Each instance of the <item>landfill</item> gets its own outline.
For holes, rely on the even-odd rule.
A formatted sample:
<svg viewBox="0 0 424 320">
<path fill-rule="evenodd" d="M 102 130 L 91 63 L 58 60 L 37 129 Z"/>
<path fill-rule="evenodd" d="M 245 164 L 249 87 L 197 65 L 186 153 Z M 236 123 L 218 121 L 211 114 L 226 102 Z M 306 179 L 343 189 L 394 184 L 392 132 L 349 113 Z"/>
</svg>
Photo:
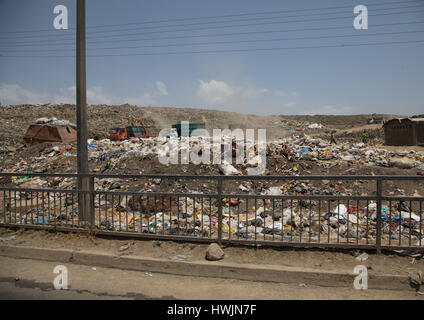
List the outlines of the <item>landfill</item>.
<svg viewBox="0 0 424 320">
<path fill-rule="evenodd" d="M 89 171 L 100 174 L 161 174 L 164 178 L 95 178 L 94 189 L 98 192 L 94 198 L 96 228 L 101 230 L 184 235 L 216 238 L 218 234 L 218 206 L 222 206 L 223 238 L 256 239 L 305 242 L 341 242 L 367 244 L 376 242 L 377 208 L 376 201 L 353 201 L 302 200 L 301 196 L 323 195 L 332 196 L 372 196 L 376 194 L 375 181 L 356 180 L 344 181 L 333 179 L 317 181 L 290 179 L 305 175 L 419 175 L 424 169 L 424 150 L 419 148 L 401 149 L 388 148 L 374 141 L 369 144 L 337 136 L 337 144 L 331 144 L 325 133 L 329 126 L 315 122 L 286 122 L 293 131 L 286 137 L 268 140 L 266 144 L 266 159 L 261 159 L 253 148 L 237 164 L 230 145 L 229 151 L 231 162 L 224 160 L 219 164 L 192 163 L 187 157 L 188 151 L 197 150 L 201 159 L 203 149 L 210 148 L 210 154 L 221 150 L 221 146 L 212 146 L 207 138 L 202 136 L 174 138 L 177 143 L 171 145 L 172 150 L 164 151 L 163 146 L 171 140 L 165 137 L 133 138 L 122 141 L 112 141 L 106 138 L 96 139 L 91 136 L 88 140 Z M 24 191 L 3 193 L 1 206 L 9 213 L 2 220 L 10 223 L 75 226 L 79 223 L 78 207 L 75 178 L 15 176 L 2 178 L 0 184 L 4 187 L 16 187 L 28 189 L 50 188 L 61 192 L 38 192 Z M 2 173 L 76 173 L 76 145 L 72 143 L 42 143 L 28 148 L 19 143 L 3 144 L 0 151 Z M 420 202 L 382 201 L 381 212 L 382 240 L 384 244 L 399 242 L 422 245 L 422 207 Z M 386 181 L 383 190 L 390 196 L 424 196 L 424 190 L 422 181 Z M 246 176 L 245 180 L 229 180 L 224 182 L 223 193 L 228 195 L 219 200 L 215 196 L 217 185 L 214 179 L 198 179 L 194 177 L 210 175 L 230 177 Z M 267 162 L 263 180 L 249 180 L 248 169 L 256 167 L 261 161 Z M 178 154 L 178 163 L 162 164 L 158 157 L 168 156 L 170 151 Z M 167 174 L 191 175 L 195 178 L 166 179 Z M 280 180 L 266 180 L 269 175 L 286 176 Z M 148 195 L 153 192 L 170 193 L 174 196 Z M 299 196 L 294 200 L 281 199 L 281 196 Z M 140 192 L 144 195 L 123 194 L 119 192 Z M 48 117 L 36 121 L 60 121 Z M 249 147 L 253 141 L 242 140 Z M 237 197 L 241 194 L 259 198 Z M 234 137 L 226 136 L 231 141 L 238 141 Z"/>
</svg>

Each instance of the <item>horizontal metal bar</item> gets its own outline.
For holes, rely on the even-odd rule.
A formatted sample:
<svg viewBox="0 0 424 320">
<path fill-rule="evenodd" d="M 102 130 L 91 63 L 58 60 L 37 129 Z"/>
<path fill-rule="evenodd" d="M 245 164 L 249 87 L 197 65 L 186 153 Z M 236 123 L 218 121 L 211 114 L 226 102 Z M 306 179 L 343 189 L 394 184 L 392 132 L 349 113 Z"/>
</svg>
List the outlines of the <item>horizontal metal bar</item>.
<svg viewBox="0 0 424 320">
<path fill-rule="evenodd" d="M 100 179 L 105 178 L 127 179 L 142 178 L 154 179 L 158 178 L 163 179 L 197 179 L 202 180 L 222 178 L 224 176 L 216 175 L 212 176 L 202 175 L 175 175 L 153 174 L 107 174 L 85 173 L 76 174 L 62 173 L 4 173 L 0 173 L 0 176 L 20 176 L 43 177 L 56 177 L 77 178 L 78 176 L 85 177 L 92 177 Z"/>
<path fill-rule="evenodd" d="M 142 192 L 120 191 L 104 191 L 97 190 L 93 191 L 83 191 L 86 192 L 91 192 L 95 194 L 103 194 L 124 195 L 132 195 L 153 196 L 157 196 L 176 197 L 189 197 L 204 198 L 217 197 L 217 194 L 213 194 L 193 193 L 176 193 L 154 192 Z"/>
<path fill-rule="evenodd" d="M 282 241 L 260 240 L 253 240 L 231 239 L 223 239 L 222 242 L 235 244 L 256 245 L 270 246 L 291 247 L 305 247 L 312 248 L 310 247 L 323 248 L 337 248 L 360 249 L 375 249 L 376 247 L 374 244 L 362 245 L 354 243 L 351 244 L 347 243 L 332 243 L 320 242 L 322 243 L 316 242 L 296 242 Z"/>
<path fill-rule="evenodd" d="M 119 179 L 146 178 L 175 179 L 195 179 L 203 180 L 212 179 L 235 180 L 424 180 L 424 176 L 416 175 L 377 175 L 373 176 L 367 175 L 304 175 L 300 176 L 282 175 L 269 175 L 265 176 L 255 175 L 240 175 L 234 176 L 212 175 L 177 175 L 155 174 L 106 174 L 86 173 L 82 174 L 58 173 L 53 174 L 47 173 L 0 173 L 0 176 L 27 176 L 50 177 L 73 177 L 84 176 L 98 178 L 115 178 Z"/>
<path fill-rule="evenodd" d="M 278 241 L 256 240 L 228 239 L 222 239 L 222 242 L 228 244 L 253 245 L 269 246 L 288 247 L 319 248 L 332 248 L 355 249 L 364 249 L 373 250 L 377 248 L 374 244 L 362 245 L 354 243 L 338 243 L 298 242 Z M 211 238 L 205 238 L 184 236 L 170 235 L 152 234 L 133 232 L 120 232 L 112 231 L 94 230 L 94 234 L 97 235 L 132 238 L 140 238 L 156 240 L 187 241 L 210 243 L 218 241 L 217 239 Z M 8 224 L 0 224 L 0 227 L 32 229 L 39 230 L 50 230 L 66 232 L 86 233 L 87 229 L 75 227 L 52 226 L 24 224 Z M 380 249 L 389 251 L 398 250 L 407 250 L 420 252 L 424 252 L 424 247 L 412 246 L 408 246 L 382 245 Z"/>
<path fill-rule="evenodd" d="M 25 224 L 23 224 L 3 223 L 0 223 L 0 227 L 17 228 L 15 227 L 28 229 L 47 230 L 58 231 L 71 232 L 86 233 L 88 229 L 77 227 L 72 227 L 48 225 Z"/>
<path fill-rule="evenodd" d="M 207 243 L 216 242 L 216 239 L 212 238 L 206 238 L 185 236 L 171 235 L 152 234 L 136 232 L 117 231 L 113 231 L 93 230 L 94 235 L 100 235 L 122 237 L 142 238 L 147 239 L 167 240 L 180 241 L 184 241 L 205 242 Z M 46 225 L 17 224 L 9 224 L 0 224 L 0 227 L 15 228 L 33 229 L 42 230 L 51 230 L 67 232 L 74 232 L 83 233 L 88 231 L 87 229 L 75 227 L 52 226 Z"/>
<path fill-rule="evenodd" d="M 312 200 L 375 200 L 378 198 L 375 196 L 341 196 L 319 195 L 262 195 L 240 194 L 223 194 L 222 197 L 227 198 L 246 198 L 253 199 L 251 198 L 264 199 L 291 199 Z"/>
<path fill-rule="evenodd" d="M 381 248 L 383 250 L 404 250 L 418 252 L 422 252 L 424 251 L 424 247 L 414 246 L 405 246 L 387 245 L 382 245 Z"/>
<path fill-rule="evenodd" d="M 16 188 L 0 187 L 0 191 L 7 191 L 26 192 L 48 192 L 67 193 L 80 193 L 78 192 L 85 193 L 90 192 L 92 191 L 86 190 L 66 189 L 51 189 L 41 188 L 37 189 L 33 188 Z"/>
<path fill-rule="evenodd" d="M 286 175 L 278 176 L 242 176 L 220 176 L 225 180 L 373 180 L 371 181 L 378 180 L 424 180 L 424 176 L 414 175 L 413 176 L 379 175 L 372 176 L 366 175 L 332 175 L 334 176 L 326 175 L 313 175 L 291 176 Z"/>
<path fill-rule="evenodd" d="M 158 192 L 148 192 L 126 191 L 87 190 L 66 189 L 26 188 L 22 188 L 0 187 L 0 191 L 29 192 L 45 192 L 68 193 L 85 193 L 102 194 L 125 195 L 156 196 L 193 197 L 206 198 L 211 197 L 215 198 L 219 195 L 216 193 L 180 193 Z M 248 198 L 250 199 L 254 198 L 261 199 L 286 199 L 319 200 L 376 200 L 377 196 L 341 196 L 319 195 L 262 195 L 240 194 L 222 194 L 222 198 L 239 198 L 244 199 Z M 424 201 L 424 197 L 385 196 L 381 199 L 388 201 L 390 200 L 395 201 L 405 200 L 406 201 Z"/>
<path fill-rule="evenodd" d="M 187 241 L 200 242 L 209 243 L 216 242 L 218 239 L 211 238 L 195 237 L 185 236 L 171 235 L 153 234 L 136 232 L 116 231 L 109 231 L 95 230 L 93 234 L 97 235 L 114 236 L 119 237 L 124 236 L 122 237 L 139 238 L 155 240 L 162 240 L 183 241 Z"/>
<path fill-rule="evenodd" d="M 74 177 L 78 177 L 78 174 L 60 173 L 56 173 L 52 174 L 48 173 L 0 173 L 0 176 L 27 176 L 46 177 L 70 177 L 68 178 Z"/>
<path fill-rule="evenodd" d="M 259 240 L 226 239 L 223 239 L 222 242 L 225 243 L 237 244 L 254 245 L 274 246 L 285 247 L 305 247 L 311 248 L 315 247 L 320 248 L 332 248 L 355 249 L 367 249 L 376 250 L 376 244 L 364 244 L 364 245 L 353 243 L 352 244 L 346 243 L 329 243 L 321 242 L 323 243 L 311 242 L 293 242 L 281 241 Z M 381 248 L 383 250 L 403 250 L 420 251 L 424 251 L 424 247 L 414 246 L 408 246 L 382 245 Z"/>
<path fill-rule="evenodd" d="M 400 197 L 392 196 L 382 196 L 381 198 L 382 200 L 391 201 L 389 200 L 396 201 L 402 201 L 400 200 L 409 201 L 424 201 L 424 197 L 417 197 L 399 196 Z"/>
<path fill-rule="evenodd" d="M 189 197 L 204 198 L 217 197 L 217 194 L 189 193 L 176 193 L 154 192 L 147 192 L 125 191 L 115 191 L 93 190 L 82 190 L 68 189 L 70 190 L 64 189 L 48 189 L 18 188 L 10 188 L 0 187 L 0 191 L 5 191 L 28 192 L 40 192 L 71 193 L 86 193 L 101 194 L 124 195 L 130 195 L 153 196 L 181 197 Z"/>
</svg>

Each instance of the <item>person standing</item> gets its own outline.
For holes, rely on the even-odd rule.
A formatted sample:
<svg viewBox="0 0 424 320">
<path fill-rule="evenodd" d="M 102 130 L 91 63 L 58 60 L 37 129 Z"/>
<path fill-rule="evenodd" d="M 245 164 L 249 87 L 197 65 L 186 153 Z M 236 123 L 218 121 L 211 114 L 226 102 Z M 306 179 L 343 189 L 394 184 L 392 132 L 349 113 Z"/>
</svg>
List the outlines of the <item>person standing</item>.
<svg viewBox="0 0 424 320">
<path fill-rule="evenodd" d="M 362 142 L 366 144 L 368 140 L 368 137 L 365 129 L 362 133 Z"/>
<path fill-rule="evenodd" d="M 337 144 L 334 138 L 334 131 L 331 131 L 330 142 L 330 144 Z"/>
</svg>

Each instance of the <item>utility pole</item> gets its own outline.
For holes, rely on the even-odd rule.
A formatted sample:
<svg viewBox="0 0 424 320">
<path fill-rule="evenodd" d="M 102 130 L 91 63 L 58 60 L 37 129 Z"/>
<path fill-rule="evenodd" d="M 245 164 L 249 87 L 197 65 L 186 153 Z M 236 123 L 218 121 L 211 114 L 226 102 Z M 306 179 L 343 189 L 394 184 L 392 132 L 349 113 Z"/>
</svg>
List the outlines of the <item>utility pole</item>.
<svg viewBox="0 0 424 320">
<path fill-rule="evenodd" d="M 76 57 L 76 93 L 77 139 L 77 170 L 78 174 L 85 174 L 89 173 L 88 166 L 87 133 L 87 117 L 86 94 L 86 53 L 85 0 L 77 0 L 77 14 Z M 91 221 L 90 198 L 92 197 L 87 193 L 78 193 L 79 215 L 79 221 Z M 78 176 L 78 190 L 90 190 L 90 178 L 88 177 Z"/>
</svg>

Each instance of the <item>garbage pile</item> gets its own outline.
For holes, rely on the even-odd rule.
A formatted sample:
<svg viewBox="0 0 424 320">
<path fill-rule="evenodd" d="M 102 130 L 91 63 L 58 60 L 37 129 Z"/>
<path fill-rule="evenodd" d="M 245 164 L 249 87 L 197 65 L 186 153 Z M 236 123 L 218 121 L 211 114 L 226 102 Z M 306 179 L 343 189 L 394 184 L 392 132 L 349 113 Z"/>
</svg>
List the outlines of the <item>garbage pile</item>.
<svg viewBox="0 0 424 320">
<path fill-rule="evenodd" d="M 235 197 L 222 199 L 223 237 L 229 238 L 276 240 L 302 242 L 319 242 L 372 244 L 376 242 L 377 229 L 377 206 L 376 202 L 362 203 L 339 204 L 301 200 L 283 200 L 275 198 L 250 200 Z M 96 224 L 98 229 L 113 231 L 128 231 L 174 235 L 186 235 L 216 238 L 218 233 L 218 203 L 216 198 L 199 197 L 123 196 L 102 196 L 94 198 Z M 10 215 L 6 215 L 6 222 L 25 224 L 63 225 L 74 226 L 78 224 L 78 208 L 76 204 L 76 194 L 66 193 L 49 194 L 45 193 L 18 192 L 11 197 L 6 197 L 4 206 L 10 211 Z M 405 202 L 383 203 L 381 210 L 382 244 L 398 244 L 419 246 L 424 244 L 422 218 L 423 214 L 415 203 L 411 206 Z M 267 190 L 264 194 L 273 195 L 282 194 L 283 187 L 275 187 Z M 24 184 L 23 187 L 33 187 L 32 183 L 47 186 L 42 180 L 34 180 L 29 184 Z M 69 182 L 65 180 L 55 182 L 61 184 Z M 27 206 L 30 202 L 38 206 Z"/>
<path fill-rule="evenodd" d="M 306 182 L 289 180 L 279 185 L 262 184 L 251 181 L 238 182 L 232 192 L 271 197 L 263 201 L 259 199 L 256 204 L 243 198 L 232 197 L 222 199 L 223 213 L 223 232 L 227 236 L 251 239 L 259 236 L 267 239 L 278 236 L 282 239 L 300 240 L 306 237 L 312 241 L 322 239 L 370 242 L 375 241 L 376 231 L 376 203 L 322 203 L 321 209 L 316 201 L 296 200 L 292 202 L 272 199 L 281 195 L 349 195 L 362 188 L 360 181 L 345 187 L 336 182 L 322 181 L 319 186 Z M 216 237 L 218 221 L 218 200 L 213 197 L 170 197 L 164 198 L 147 196 L 137 199 L 129 195 L 125 197 L 101 194 L 94 199 L 99 228 L 110 230 L 128 230 L 138 232 L 163 232 L 167 234 L 190 234 L 200 236 Z M 340 162 L 363 166 L 393 167 L 399 169 L 424 169 L 424 151 L 391 151 L 379 146 L 372 146 L 362 143 L 331 144 L 326 140 L 305 135 L 294 135 L 289 138 L 268 142 L 266 150 L 267 158 L 281 158 L 290 168 L 287 172 L 281 171 L 277 174 L 299 175 L 299 165 L 305 163 L 310 166 L 325 166 Z M 200 150 L 209 141 L 203 137 L 183 137 L 178 139 L 179 143 L 170 147 L 175 150 L 164 150 L 162 146 L 170 140 L 156 137 L 150 139 L 136 138 L 123 141 L 100 140 L 88 139 L 89 158 L 94 172 L 108 172 L 110 168 L 118 171 L 120 162 L 140 157 L 149 161 L 159 162 L 158 156 L 173 151 L 180 156 L 186 154 L 188 150 Z M 4 203 L 14 214 L 11 218 L 18 223 L 62 224 L 69 225 L 78 221 L 77 195 L 70 192 L 53 193 L 41 192 L 18 192 L 5 198 Z M 392 203 L 384 203 L 382 207 L 382 228 L 384 241 L 408 240 L 419 241 L 422 236 L 421 220 L 422 214 L 419 208 Z M 27 159 L 20 159 L 15 150 L 7 150 L 17 157 L 12 166 L 2 170 L 6 172 L 22 172 L 33 173 L 48 172 L 60 163 L 72 172 L 72 165 L 76 160 L 76 147 L 72 144 L 63 143 L 44 147 Z M 189 185 L 185 183 L 168 185 L 167 190 L 159 179 L 149 179 L 138 185 L 116 179 L 95 179 L 95 190 L 101 191 L 126 190 L 141 192 L 171 192 L 206 193 L 215 189 L 205 184 Z M 64 190 L 76 189 L 76 178 L 43 178 L 26 176 L 16 177 L 10 181 L 15 186 L 32 189 L 49 188 Z M 205 165 L 217 168 L 222 175 L 245 175 L 247 167 L 257 165 L 260 159 L 252 147 L 251 152 L 242 165 L 227 162 Z M 210 154 L 223 146 L 211 145 Z M 227 151 L 234 156 L 232 145 Z M 249 147 L 253 141 L 243 141 Z M 240 142 L 230 137 L 226 137 L 231 141 Z M 396 193 L 405 194 L 400 188 Z"/>
<path fill-rule="evenodd" d="M 267 145 L 270 151 L 268 155 L 283 156 L 289 161 L 305 160 L 323 164 L 328 161 L 345 161 L 359 163 L 365 165 L 373 165 L 385 167 L 396 167 L 401 169 L 424 168 L 424 151 L 388 151 L 382 146 L 370 146 L 364 143 L 340 144 L 330 144 L 329 142 L 319 138 L 314 138 L 306 135 L 302 137 L 296 135 L 292 138 L 271 142 Z"/>
<path fill-rule="evenodd" d="M 76 125 L 71 122 L 67 120 L 58 120 L 58 119 L 54 117 L 50 119 L 48 118 L 39 118 L 34 122 L 37 124 L 46 124 L 62 126 L 69 126 L 75 129 L 76 129 Z"/>
<path fill-rule="evenodd" d="M 192 166 L 204 165 L 194 163 L 192 159 L 188 159 L 188 154 L 194 150 L 198 151 L 199 163 L 202 158 L 202 150 L 209 150 L 209 157 L 211 164 L 206 164 L 206 166 L 218 168 L 220 173 L 226 175 L 247 175 L 247 168 L 260 165 L 264 161 L 253 146 L 253 141 L 241 141 L 231 137 L 223 138 L 234 142 L 228 149 L 222 145 L 213 145 L 210 140 L 203 137 L 185 137 L 177 138 L 177 143 L 171 145 L 167 138 L 152 137 L 148 139 L 137 138 L 121 141 L 112 141 L 108 139 L 97 140 L 88 139 L 89 160 L 94 164 L 93 172 L 102 172 L 106 169 L 116 167 L 122 160 L 139 158 L 149 160 L 161 165 L 160 157 L 170 157 L 172 153 L 178 157 L 178 163 L 188 163 Z M 332 144 L 327 140 L 306 135 L 293 135 L 292 137 L 268 142 L 266 148 L 267 161 L 271 159 L 279 159 L 280 163 L 284 162 L 287 168 L 283 170 L 281 166 L 274 171 L 268 171 L 267 174 L 299 174 L 299 167 L 309 167 L 314 166 L 326 168 L 331 168 L 341 163 L 364 167 L 391 167 L 401 169 L 415 169 L 420 173 L 424 168 L 424 151 L 393 151 L 387 150 L 382 146 L 372 146 L 362 143 L 350 143 Z M 23 159 L 19 159 L 19 151 L 23 150 L 8 146 L 2 147 L 2 154 L 6 156 L 15 155 L 10 167 L 3 167 L 3 172 L 22 172 L 28 167 L 35 173 L 46 172 L 59 160 L 69 173 L 75 166 L 76 146 L 71 143 L 62 143 L 50 147 L 46 147 L 39 152 Z M 241 164 L 236 164 L 236 143 L 245 144 L 249 153 L 245 154 Z M 229 158 L 232 162 L 224 160 L 219 164 L 213 164 L 212 156 L 218 152 L 229 153 Z M 65 157 L 66 161 L 62 161 Z"/>
</svg>

